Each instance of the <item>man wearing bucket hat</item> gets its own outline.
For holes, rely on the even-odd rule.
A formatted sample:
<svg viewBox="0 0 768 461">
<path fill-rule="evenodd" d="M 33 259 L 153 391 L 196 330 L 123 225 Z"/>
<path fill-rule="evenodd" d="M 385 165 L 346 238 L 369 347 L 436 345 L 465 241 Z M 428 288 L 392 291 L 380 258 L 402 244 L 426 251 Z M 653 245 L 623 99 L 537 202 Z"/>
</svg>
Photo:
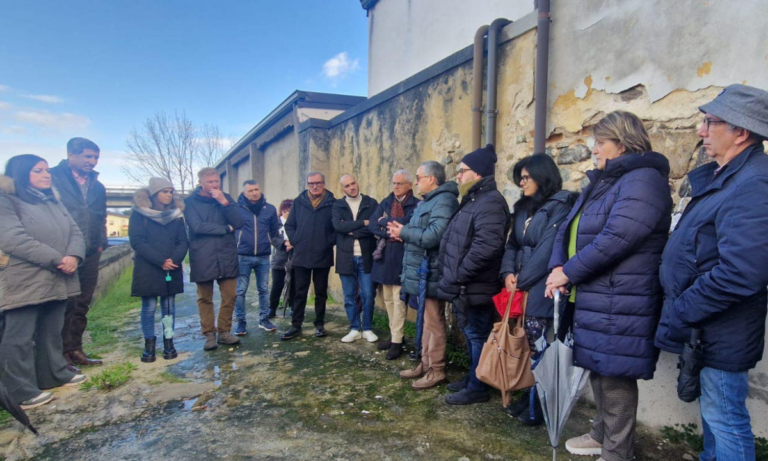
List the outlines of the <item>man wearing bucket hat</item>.
<svg viewBox="0 0 768 461">
<path fill-rule="evenodd" d="M 679 354 L 690 337 L 692 328 L 700 329 L 703 352 L 700 403 L 704 436 L 704 449 L 700 460 L 750 460 L 755 458 L 755 445 L 746 404 L 748 389 L 748 372 L 762 359 L 768 298 L 768 270 L 764 269 L 768 256 L 768 156 L 764 153 L 763 142 L 768 136 L 768 92 L 744 85 L 730 85 L 712 101 L 700 107 L 704 117 L 698 132 L 707 155 L 715 160 L 688 173 L 691 189 L 691 199 L 670 238 L 663 254 L 660 276 L 665 296 L 664 306 L 655 342 L 660 349 Z"/>
</svg>

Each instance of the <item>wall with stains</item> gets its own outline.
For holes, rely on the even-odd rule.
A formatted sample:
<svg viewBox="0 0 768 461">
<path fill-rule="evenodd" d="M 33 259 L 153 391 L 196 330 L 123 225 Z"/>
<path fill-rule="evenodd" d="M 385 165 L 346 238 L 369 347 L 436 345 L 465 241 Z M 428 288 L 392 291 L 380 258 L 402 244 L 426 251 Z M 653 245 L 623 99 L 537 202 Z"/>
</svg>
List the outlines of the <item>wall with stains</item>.
<svg viewBox="0 0 768 461">
<path fill-rule="evenodd" d="M 267 174 L 264 175 L 262 190 L 270 202 L 277 207 L 282 200 L 295 198 L 302 189 L 300 185 L 301 181 L 297 167 L 299 160 L 299 152 L 295 133 L 291 129 L 263 147 L 264 167 Z"/>
<path fill-rule="evenodd" d="M 619 109 L 632 111 L 644 120 L 655 149 L 670 158 L 673 196 L 678 211 L 684 206 L 689 189 L 685 174 L 708 160 L 701 149 L 695 128 L 702 118 L 697 107 L 713 99 L 725 85 L 739 81 L 768 89 L 768 34 L 758 21 L 745 20 L 745 16 L 765 5 L 762 0 L 748 0 L 738 9 L 728 2 L 708 1 L 663 2 L 659 0 L 578 2 L 578 8 L 571 8 L 572 2 L 553 0 L 547 151 L 559 164 L 566 188 L 579 191 L 586 181 L 585 172 L 591 168 L 592 127 L 606 113 Z M 328 188 L 341 196 L 337 181 L 344 172 L 356 174 L 362 192 L 381 199 L 390 192 L 391 173 L 403 167 L 413 172 L 422 160 L 441 160 L 452 176 L 470 144 L 472 63 L 468 60 L 378 103 L 351 118 L 342 115 L 331 121 L 330 129 L 312 128 L 299 134 L 301 172 L 316 168 L 326 173 Z M 533 137 L 536 28 L 520 29 L 520 24 L 511 24 L 503 33 L 515 38 L 499 46 L 497 148 L 499 159 L 496 170 L 498 185 L 511 206 L 519 197 L 519 188 L 510 181 L 512 165 L 521 158 L 532 153 Z M 697 406 L 680 402 L 675 396 L 676 358 L 662 353 L 656 379 L 641 383 L 640 420 L 655 427 L 682 422 L 700 423 Z M 763 361 L 750 374 L 749 405 L 755 434 L 768 437 L 768 361 Z"/>
</svg>

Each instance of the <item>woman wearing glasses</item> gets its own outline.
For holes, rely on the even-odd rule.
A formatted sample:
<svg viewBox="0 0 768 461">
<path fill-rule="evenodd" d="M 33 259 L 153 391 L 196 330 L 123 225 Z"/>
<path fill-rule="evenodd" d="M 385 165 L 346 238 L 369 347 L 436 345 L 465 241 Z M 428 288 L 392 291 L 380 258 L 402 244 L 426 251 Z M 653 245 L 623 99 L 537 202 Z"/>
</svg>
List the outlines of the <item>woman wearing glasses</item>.
<svg viewBox="0 0 768 461">
<path fill-rule="evenodd" d="M 562 190 L 562 180 L 557 166 L 550 156 L 542 153 L 521 159 L 513 168 L 514 181 L 522 190 L 522 196 L 514 205 L 513 223 L 506 247 L 501 268 L 501 277 L 507 290 L 512 294 L 516 291 L 528 291 L 525 323 L 525 330 L 532 352 L 537 351 L 536 342 L 552 327 L 553 311 L 553 300 L 544 296 L 549 263 L 555 238 L 561 224 L 569 213 L 576 198 L 574 193 Z M 536 394 L 528 389 L 517 402 L 510 404 L 507 412 L 525 425 L 540 425 L 543 421 L 543 415 Z"/>
<path fill-rule="evenodd" d="M 556 289 L 564 293 L 570 290 L 570 302 L 575 303 L 573 324 L 574 342 L 574 364 L 591 371 L 590 380 L 597 409 L 590 433 L 568 440 L 565 445 L 569 452 L 580 455 L 599 455 L 606 460 L 625 460 L 634 458 L 634 439 L 638 398 L 637 379 L 652 379 L 659 354 L 653 343 L 662 303 L 662 291 L 658 275 L 661 257 L 670 227 L 672 203 L 668 179 L 670 169 L 668 159 L 652 150 L 648 135 L 639 117 L 627 112 L 615 111 L 599 121 L 593 130 L 595 144 L 593 152 L 598 168 L 587 172 L 589 182 L 558 232 L 550 264 L 553 269 L 547 281 L 547 296 L 552 297 Z"/>
</svg>

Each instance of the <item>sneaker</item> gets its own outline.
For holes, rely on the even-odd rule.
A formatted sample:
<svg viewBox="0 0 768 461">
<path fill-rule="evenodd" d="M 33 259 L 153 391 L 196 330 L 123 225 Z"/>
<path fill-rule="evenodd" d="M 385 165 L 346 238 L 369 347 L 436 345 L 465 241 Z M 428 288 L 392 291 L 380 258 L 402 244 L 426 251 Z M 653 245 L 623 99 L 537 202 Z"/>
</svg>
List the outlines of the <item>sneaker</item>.
<svg viewBox="0 0 768 461">
<path fill-rule="evenodd" d="M 446 377 L 444 369 L 438 369 L 430 368 L 424 375 L 424 376 L 412 383 L 412 387 L 416 390 L 423 390 L 431 388 L 436 386 L 444 381 L 445 381 Z"/>
<path fill-rule="evenodd" d="M 204 346 L 204 350 L 207 351 L 213 350 L 219 347 L 218 346 L 216 339 L 216 333 L 214 332 L 208 332 L 210 333 L 205 333 L 206 340 Z"/>
<path fill-rule="evenodd" d="M 371 330 L 364 330 L 362 334 L 362 337 L 368 342 L 372 343 L 378 341 L 378 336 Z"/>
<path fill-rule="evenodd" d="M 277 329 L 275 325 L 271 322 L 268 320 L 259 324 L 259 328 L 269 332 L 273 332 Z"/>
<path fill-rule="evenodd" d="M 235 335 L 240 336 L 248 335 L 247 334 L 247 324 L 245 320 L 239 320 L 238 319 L 237 324 L 235 331 Z"/>
<path fill-rule="evenodd" d="M 346 343 L 351 343 L 355 341 L 363 338 L 363 336 L 358 330 L 352 329 L 350 332 L 341 339 L 341 342 Z"/>
<path fill-rule="evenodd" d="M 281 334 L 280 339 L 283 340 L 290 340 L 302 334 L 302 329 L 291 326 L 288 330 Z"/>
<path fill-rule="evenodd" d="M 603 445 L 596 441 L 588 434 L 584 434 L 584 435 L 567 440 L 565 446 L 568 452 L 575 455 L 590 456 L 597 456 L 601 455 Z"/>
<path fill-rule="evenodd" d="M 316 328 L 315 337 L 319 337 L 318 338 L 327 336 L 327 332 L 324 327 L 321 326 Z"/>
<path fill-rule="evenodd" d="M 46 404 L 53 400 L 53 394 L 49 392 L 41 392 L 38 396 L 23 402 L 22 402 L 20 406 L 22 410 L 27 410 L 35 408 Z"/>
<path fill-rule="evenodd" d="M 227 345 L 235 345 L 240 344 L 240 339 L 228 332 L 219 332 L 217 340 L 218 344 Z"/>
<path fill-rule="evenodd" d="M 467 388 L 464 388 L 458 392 L 446 395 L 445 400 L 446 404 L 453 405 L 467 405 L 486 402 L 490 400 L 490 393 L 487 391 L 473 391 Z"/>
<path fill-rule="evenodd" d="M 451 392 L 459 392 L 467 387 L 470 379 L 470 375 L 468 374 L 464 376 L 459 380 L 454 382 L 447 385 L 445 388 Z"/>
<path fill-rule="evenodd" d="M 62 387 L 74 387 L 78 386 L 86 381 L 86 376 L 82 374 L 78 374 L 73 377 L 70 381 L 62 385 Z"/>
</svg>

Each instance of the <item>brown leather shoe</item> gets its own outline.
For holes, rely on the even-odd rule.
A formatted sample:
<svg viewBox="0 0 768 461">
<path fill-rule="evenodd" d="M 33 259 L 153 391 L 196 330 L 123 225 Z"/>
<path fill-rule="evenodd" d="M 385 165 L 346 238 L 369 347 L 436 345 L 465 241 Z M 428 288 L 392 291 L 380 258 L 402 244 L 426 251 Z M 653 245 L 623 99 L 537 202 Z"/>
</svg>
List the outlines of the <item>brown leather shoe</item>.
<svg viewBox="0 0 768 461">
<path fill-rule="evenodd" d="M 421 390 L 428 389 L 434 387 L 442 382 L 446 379 L 445 371 L 442 369 L 438 369 L 430 368 L 423 377 L 419 379 L 412 384 L 412 387 L 417 390 Z"/>
<path fill-rule="evenodd" d="M 69 353 L 65 352 L 63 355 L 67 364 L 67 369 L 73 373 L 76 374 L 81 374 L 81 370 L 75 366 L 74 365 L 71 358 Z"/>
<path fill-rule="evenodd" d="M 422 377 L 425 373 L 425 368 L 423 362 L 419 362 L 419 364 L 414 368 L 410 370 L 405 370 L 400 372 L 400 377 L 404 379 L 416 379 Z"/>
<path fill-rule="evenodd" d="M 93 366 L 102 365 L 103 362 L 100 360 L 92 359 L 87 356 L 82 349 L 79 349 L 74 351 L 70 351 L 69 354 L 71 360 L 74 365 L 87 366 Z"/>
</svg>

